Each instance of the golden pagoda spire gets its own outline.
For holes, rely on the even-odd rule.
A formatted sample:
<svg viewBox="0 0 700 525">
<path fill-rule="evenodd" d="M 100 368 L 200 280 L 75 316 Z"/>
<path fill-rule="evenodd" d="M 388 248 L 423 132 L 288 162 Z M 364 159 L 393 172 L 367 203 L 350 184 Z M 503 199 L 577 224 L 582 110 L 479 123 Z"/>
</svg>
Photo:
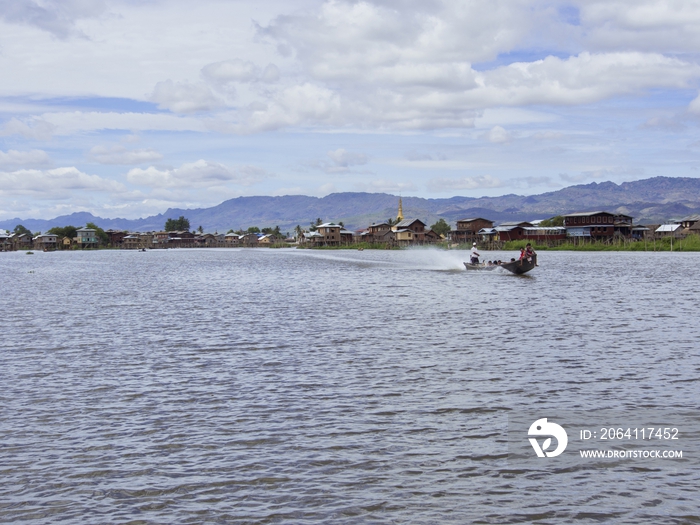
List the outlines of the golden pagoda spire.
<svg viewBox="0 0 700 525">
<path fill-rule="evenodd" d="M 397 222 L 399 222 L 403 220 L 404 218 L 402 208 L 402 200 L 400 196 L 399 201 L 397 218 Z"/>
</svg>

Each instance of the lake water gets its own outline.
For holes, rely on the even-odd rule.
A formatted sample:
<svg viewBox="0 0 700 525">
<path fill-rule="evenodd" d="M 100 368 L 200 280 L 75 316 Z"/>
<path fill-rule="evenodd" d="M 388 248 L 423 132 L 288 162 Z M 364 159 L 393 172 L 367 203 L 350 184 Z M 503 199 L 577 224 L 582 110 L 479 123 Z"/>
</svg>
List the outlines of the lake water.
<svg viewBox="0 0 700 525">
<path fill-rule="evenodd" d="M 0 283 L 3 321 L 0 360 L 0 513 L 1 523 L 331 523 L 344 524 L 583 523 L 678 524 L 699 522 L 700 448 L 686 439 L 683 461 L 593 463 L 549 457 L 533 468 L 509 458 L 509 418 L 568 410 L 613 411 L 633 416 L 658 409 L 688 433 L 697 422 L 700 397 L 699 253 L 540 253 L 540 266 L 523 278 L 502 272 L 465 272 L 467 252 L 428 250 L 382 251 L 333 251 L 246 249 L 135 251 L 0 253 Z M 505 260 L 514 254 L 485 254 Z"/>
</svg>

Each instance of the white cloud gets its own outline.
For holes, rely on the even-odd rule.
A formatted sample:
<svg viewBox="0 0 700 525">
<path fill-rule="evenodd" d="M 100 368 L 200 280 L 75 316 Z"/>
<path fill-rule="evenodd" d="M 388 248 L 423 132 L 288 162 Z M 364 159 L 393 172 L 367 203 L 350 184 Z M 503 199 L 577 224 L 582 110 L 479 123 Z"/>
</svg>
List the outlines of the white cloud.
<svg viewBox="0 0 700 525">
<path fill-rule="evenodd" d="M 559 174 L 560 179 L 566 182 L 575 184 L 592 180 L 626 180 L 631 177 L 638 177 L 644 175 L 644 169 L 640 168 L 624 167 L 615 167 L 611 168 L 597 168 L 580 172 L 579 174 L 571 175 L 564 173 Z"/>
<path fill-rule="evenodd" d="M 170 79 L 157 83 L 149 99 L 153 102 L 157 103 L 159 108 L 166 109 L 176 113 L 193 113 L 214 110 L 225 106 L 225 102 L 211 91 L 210 87 L 203 83 L 174 82 Z"/>
<path fill-rule="evenodd" d="M 95 17 L 103 13 L 106 9 L 105 2 L 100 0 L 0 0 L 0 18 L 10 23 L 34 26 L 42 30 L 46 31 L 59 38 L 65 38 L 73 34 L 80 34 L 75 28 L 76 21 L 80 19 Z"/>
<path fill-rule="evenodd" d="M 696 98 L 691 101 L 688 107 L 688 111 L 694 114 L 699 115 L 700 115 L 700 93 Z"/>
<path fill-rule="evenodd" d="M 370 181 L 371 182 L 356 182 L 354 185 L 356 191 L 371 192 L 394 193 L 398 193 L 416 191 L 417 187 L 413 182 L 402 182 L 382 178 Z"/>
<path fill-rule="evenodd" d="M 5 136 L 17 134 L 29 139 L 40 140 L 45 141 L 50 140 L 57 127 L 47 121 L 34 117 L 22 121 L 14 117 L 9 120 L 0 132 L 0 136 Z"/>
<path fill-rule="evenodd" d="M 124 192 L 126 189 L 123 184 L 113 180 L 102 178 L 96 175 L 90 175 L 83 172 L 74 167 L 62 167 L 48 170 L 24 169 L 11 172 L 0 171 L 0 194 L 4 196 L 19 196 L 23 195 L 38 199 L 54 200 L 74 197 L 76 192 Z"/>
<path fill-rule="evenodd" d="M 495 126 L 489 131 L 481 136 L 490 142 L 495 143 L 506 143 L 511 141 L 512 137 L 505 129 L 500 126 Z"/>
<path fill-rule="evenodd" d="M 367 163 L 367 156 L 363 154 L 350 152 L 342 148 L 332 151 L 328 151 L 327 156 L 334 162 L 336 166 L 346 168 L 351 167 L 349 166 L 363 165 Z"/>
<path fill-rule="evenodd" d="M 323 3 L 319 10 L 287 16 L 280 16 L 267 26 L 259 28 L 261 36 L 270 39 L 279 46 L 294 53 L 315 76 L 326 80 L 355 79 L 390 65 L 424 64 L 460 62 L 470 63 L 494 59 L 498 54 L 509 50 L 524 38 L 535 20 L 526 1 L 494 1 L 489 3 L 440 1 L 416 2 L 403 6 L 369 1 L 351 2 L 332 0 Z"/>
<path fill-rule="evenodd" d="M 230 183 L 234 183 L 246 186 L 254 184 L 268 177 L 268 173 L 259 168 L 251 166 L 245 166 L 233 169 L 222 164 L 201 160 L 191 163 L 187 163 L 178 168 L 159 168 L 152 166 L 144 169 L 140 168 L 134 168 L 127 173 L 127 180 L 134 184 L 156 188 L 190 188 L 224 186 Z"/>
<path fill-rule="evenodd" d="M 209 82 L 215 85 L 221 85 L 233 82 L 239 82 L 243 83 L 258 82 L 270 83 L 279 80 L 280 74 L 279 68 L 270 62 L 264 69 L 256 65 L 252 62 L 239 59 L 234 59 L 206 65 L 202 70 L 203 77 Z"/>
<path fill-rule="evenodd" d="M 340 96 L 329 89 L 308 83 L 299 85 L 293 85 L 270 94 L 269 98 L 252 103 L 238 112 L 231 112 L 206 120 L 207 127 L 212 130 L 221 132 L 242 134 L 275 130 L 281 128 L 293 126 L 312 126 L 342 124 Z"/>
<path fill-rule="evenodd" d="M 159 161 L 163 159 L 163 155 L 152 149 L 140 149 L 130 150 L 120 145 L 106 146 L 99 145 L 92 148 L 87 156 L 95 161 L 103 164 L 122 165 L 131 165 Z"/>
<path fill-rule="evenodd" d="M 185 117 L 168 114 L 159 114 L 126 112 L 120 113 L 114 112 L 80 111 L 62 112 L 46 113 L 41 116 L 41 122 L 47 123 L 54 135 L 70 135 L 82 132 L 114 129 L 119 130 L 140 131 L 192 131 L 203 132 L 207 130 L 201 121 L 192 117 Z"/>
<path fill-rule="evenodd" d="M 615 0 L 593 1 L 578 0 L 581 22 L 585 30 L 585 42 L 592 46 L 596 46 L 600 48 L 650 50 L 674 53 L 687 52 L 695 53 L 700 45 L 700 2 L 692 0 L 660 2 L 656 0 Z"/>
<path fill-rule="evenodd" d="M 15 168 L 33 168 L 50 166 L 52 162 L 48 155 L 45 151 L 41 150 L 20 151 L 14 150 L 10 150 L 6 152 L 0 151 L 0 169 Z"/>
<path fill-rule="evenodd" d="M 429 180 L 427 184 L 428 191 L 435 192 L 442 192 L 458 190 L 466 190 L 503 187 L 504 183 L 500 180 L 489 175 L 473 177 L 464 177 L 457 179 L 439 177 Z"/>
</svg>

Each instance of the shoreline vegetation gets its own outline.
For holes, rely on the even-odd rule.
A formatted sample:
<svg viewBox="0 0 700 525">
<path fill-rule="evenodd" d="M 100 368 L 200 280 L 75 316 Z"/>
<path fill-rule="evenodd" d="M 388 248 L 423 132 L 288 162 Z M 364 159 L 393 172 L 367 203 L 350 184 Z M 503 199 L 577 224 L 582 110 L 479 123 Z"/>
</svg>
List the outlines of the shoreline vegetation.
<svg viewBox="0 0 700 525">
<path fill-rule="evenodd" d="M 604 251 L 615 252 L 619 251 L 642 252 L 700 252 L 700 235 L 691 235 L 684 238 L 678 238 L 672 239 L 668 237 L 635 241 L 624 240 L 617 242 L 609 242 L 585 241 L 577 243 L 565 242 L 555 245 L 539 244 L 531 241 L 534 251 L 564 251 L 597 252 Z M 256 247 L 261 248 L 279 249 L 290 248 L 305 250 L 396 250 L 436 248 L 446 250 L 467 251 L 471 249 L 471 244 L 450 244 L 446 241 L 444 242 L 421 246 L 404 247 L 389 243 L 371 243 L 363 242 L 343 245 L 325 246 L 308 246 L 285 243 L 276 243 L 266 246 Z M 518 251 L 526 246 L 528 240 L 517 240 L 489 246 L 489 243 L 479 243 L 479 249 L 483 251 Z M 102 246 L 89 250 L 122 250 L 123 248 L 108 246 Z M 148 248 L 157 250 L 162 248 Z"/>
<path fill-rule="evenodd" d="M 665 252 L 672 251 L 677 252 L 681 251 L 686 252 L 700 251 L 700 235 L 690 235 L 684 238 L 662 237 L 664 238 L 637 240 L 622 240 L 609 242 L 585 241 L 578 243 L 573 243 L 569 241 L 555 245 L 542 245 L 532 242 L 533 248 L 537 251 L 638 251 Z M 513 251 L 525 246 L 528 240 L 505 242 L 500 249 L 507 251 Z"/>
</svg>

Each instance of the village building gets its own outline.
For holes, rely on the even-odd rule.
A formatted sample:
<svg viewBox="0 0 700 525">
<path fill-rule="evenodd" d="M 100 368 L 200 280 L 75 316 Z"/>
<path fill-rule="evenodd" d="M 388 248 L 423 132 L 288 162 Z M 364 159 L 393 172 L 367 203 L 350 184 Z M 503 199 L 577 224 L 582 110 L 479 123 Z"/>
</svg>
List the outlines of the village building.
<svg viewBox="0 0 700 525">
<path fill-rule="evenodd" d="M 566 228 L 562 226 L 558 227 L 549 227 L 533 226 L 531 227 L 524 227 L 524 238 L 530 242 L 545 243 L 565 241 L 567 235 Z"/>
<path fill-rule="evenodd" d="M 654 233 L 656 238 L 671 237 L 678 238 L 682 237 L 682 233 L 683 229 L 681 224 L 662 224 L 656 229 Z"/>
<path fill-rule="evenodd" d="M 23 233 L 19 235 L 15 234 L 10 237 L 13 243 L 14 250 L 27 250 L 32 248 L 33 244 L 33 240 L 30 234 Z"/>
<path fill-rule="evenodd" d="M 631 229 L 631 235 L 632 239 L 637 240 L 643 240 L 652 234 L 652 230 L 645 226 L 636 226 Z"/>
<path fill-rule="evenodd" d="M 521 222 L 504 222 L 495 228 L 496 234 L 496 240 L 505 242 L 526 239 L 525 228 L 530 228 L 534 226 L 531 223 L 523 221 Z"/>
<path fill-rule="evenodd" d="M 199 247 L 216 247 L 218 244 L 218 240 L 216 235 L 209 233 L 199 234 L 195 235 L 194 240 L 194 244 Z"/>
<path fill-rule="evenodd" d="M 97 230 L 90 228 L 81 228 L 77 230 L 77 236 L 76 238 L 78 246 L 82 249 L 89 248 L 97 248 L 99 244 L 99 239 L 97 235 Z"/>
<path fill-rule="evenodd" d="M 250 247 L 258 247 L 258 236 L 254 233 L 246 233 L 241 235 L 239 241 L 239 246 Z"/>
<path fill-rule="evenodd" d="M 224 245 L 227 247 L 239 247 L 240 245 L 240 237 L 239 235 L 232 232 L 230 233 L 225 234 L 224 239 Z"/>
<path fill-rule="evenodd" d="M 340 230 L 340 240 L 341 244 L 351 244 L 354 242 L 355 238 L 355 234 L 351 231 L 347 230 L 343 228 L 343 229 Z"/>
<path fill-rule="evenodd" d="M 13 251 L 12 235 L 6 232 L 0 232 L 0 251 L 2 252 L 9 251 Z"/>
<path fill-rule="evenodd" d="M 429 229 L 425 232 L 424 239 L 424 243 L 428 244 L 432 244 L 437 243 L 442 241 L 444 239 L 440 235 L 431 229 Z"/>
<path fill-rule="evenodd" d="M 105 231 L 109 239 L 109 245 L 113 247 L 122 247 L 123 240 L 128 233 L 124 231 L 110 229 Z"/>
<path fill-rule="evenodd" d="M 582 212 L 569 214 L 564 216 L 564 225 L 568 237 L 583 238 L 587 238 L 599 240 L 611 239 L 615 232 L 615 215 L 611 213 L 602 211 L 594 212 Z M 631 233 L 631 217 L 630 219 L 628 236 Z M 621 226 L 624 223 L 620 222 Z"/>
<path fill-rule="evenodd" d="M 393 226 L 392 229 L 395 234 L 395 240 L 400 246 L 404 246 L 408 244 L 423 244 L 425 240 L 425 230 L 427 225 L 419 219 L 403 219 Z"/>
<path fill-rule="evenodd" d="M 338 246 L 341 242 L 340 230 L 344 228 L 338 224 L 332 223 L 325 223 L 317 226 L 317 231 L 323 238 L 323 244 L 330 246 Z"/>
<path fill-rule="evenodd" d="M 377 224 L 373 224 L 367 228 L 366 233 L 362 232 L 359 236 L 361 241 L 372 243 L 380 243 L 391 242 L 395 239 L 391 227 L 392 226 L 385 222 Z M 390 235 L 386 234 L 390 233 Z"/>
<path fill-rule="evenodd" d="M 700 223 L 700 215 L 695 214 L 697 215 L 693 215 L 682 218 L 679 222 L 681 225 L 683 229 L 688 229 L 692 228 L 695 224 Z"/>
<path fill-rule="evenodd" d="M 133 233 L 125 236 L 122 240 L 122 249 L 137 249 L 141 248 L 140 243 L 139 235 L 137 233 Z"/>
<path fill-rule="evenodd" d="M 468 218 L 466 219 L 458 220 L 456 224 L 456 229 L 449 232 L 450 240 L 454 243 L 472 243 L 479 240 L 482 230 L 492 229 L 494 222 L 487 219 L 479 218 Z"/>
<path fill-rule="evenodd" d="M 324 241 L 324 236 L 317 231 L 312 231 L 310 232 L 304 232 L 300 240 L 302 244 L 312 246 L 322 246 Z"/>
<path fill-rule="evenodd" d="M 258 237 L 258 244 L 261 246 L 270 246 L 282 242 L 281 238 L 273 234 L 266 234 Z"/>
<path fill-rule="evenodd" d="M 52 251 L 56 250 L 57 246 L 57 235 L 53 234 L 43 234 L 36 236 L 33 240 L 33 244 L 35 249 L 39 249 L 45 251 Z"/>
</svg>

